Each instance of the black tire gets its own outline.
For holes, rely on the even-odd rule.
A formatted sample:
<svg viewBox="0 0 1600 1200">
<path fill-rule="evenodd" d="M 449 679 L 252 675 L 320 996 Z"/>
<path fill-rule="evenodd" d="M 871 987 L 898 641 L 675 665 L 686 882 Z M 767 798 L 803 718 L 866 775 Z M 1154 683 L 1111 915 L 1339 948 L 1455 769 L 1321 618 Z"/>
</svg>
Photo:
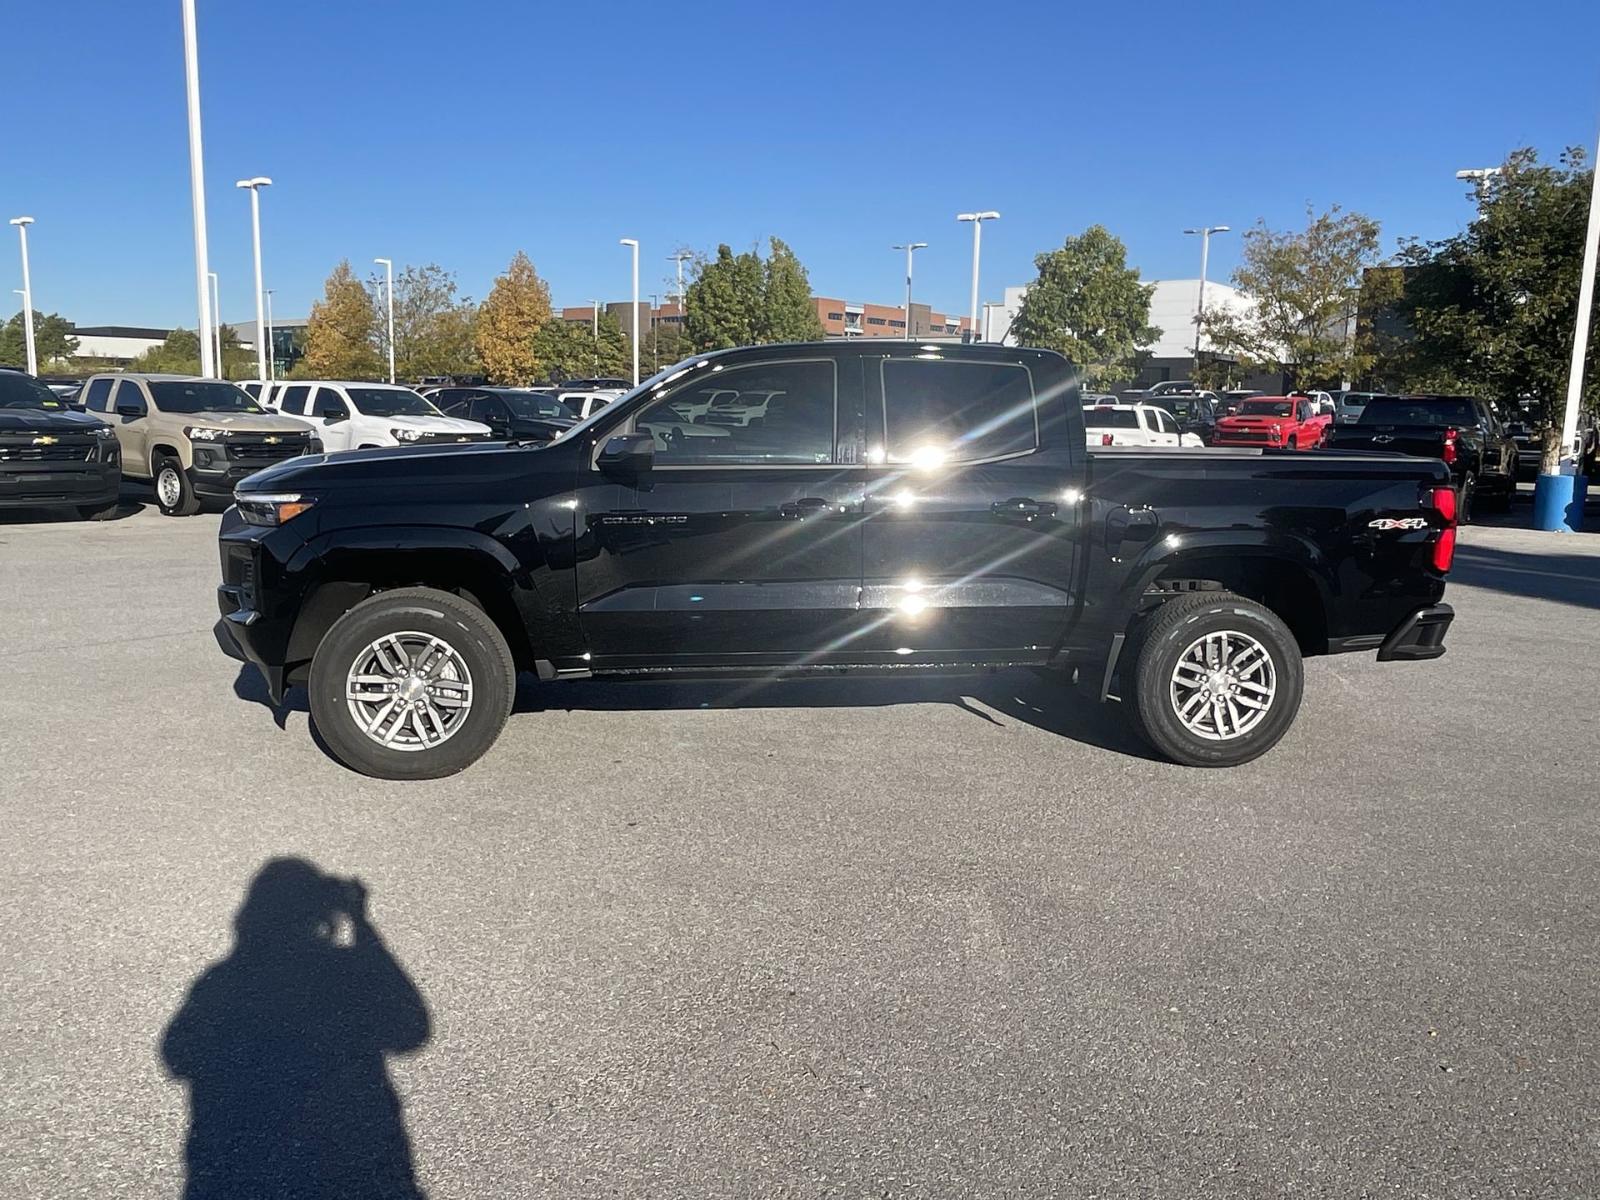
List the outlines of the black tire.
<svg viewBox="0 0 1600 1200">
<path fill-rule="evenodd" d="M 422 587 L 380 592 L 352 608 L 331 627 L 315 653 L 309 677 L 309 703 L 316 731 L 339 762 L 365 775 L 392 780 L 435 779 L 455 774 L 480 758 L 496 740 L 513 707 L 516 677 L 514 662 L 503 634 L 480 608 L 452 594 Z M 439 640 L 464 666 L 470 704 L 433 710 L 432 702 L 420 696 L 412 703 L 422 710 L 409 717 L 398 710 L 376 723 L 385 734 L 397 725 L 399 742 L 415 741 L 418 727 L 434 731 L 428 715 L 466 711 L 437 744 L 405 749 L 382 745 L 359 721 L 346 692 L 350 674 L 364 662 L 372 665 L 371 648 L 383 635 L 405 633 Z M 396 677 L 409 680 L 418 674 L 408 663 Z M 381 698 L 362 711 L 383 709 Z M 440 686 L 451 687 L 449 679 L 440 678 Z"/>
<path fill-rule="evenodd" d="M 113 501 L 107 504 L 99 505 L 87 505 L 77 506 L 77 512 L 80 519 L 92 521 L 104 521 L 112 519 L 118 514 L 120 506 L 119 502 Z"/>
<path fill-rule="evenodd" d="M 1228 591 L 1186 594 L 1161 605 L 1146 621 L 1134 640 L 1130 700 L 1138 732 L 1157 752 L 1179 764 L 1201 767 L 1230 767 L 1251 761 L 1274 747 L 1294 723 L 1303 692 L 1303 668 L 1299 648 L 1292 633 L 1273 612 L 1261 605 Z M 1194 694 L 1181 695 L 1176 680 L 1180 662 L 1208 635 L 1225 633 L 1253 641 L 1267 655 L 1262 675 L 1247 671 L 1223 704 L 1248 694 L 1239 688 L 1260 689 L 1267 680 L 1271 693 L 1264 709 L 1246 709 L 1240 704 L 1229 705 L 1215 721 L 1223 736 L 1208 736 L 1192 729 L 1179 715 L 1180 704 L 1186 709 Z M 1242 712 L 1246 728 L 1230 735 L 1223 727 L 1230 718 L 1239 725 Z M 1204 720 L 1203 702 L 1194 719 Z"/>
<path fill-rule="evenodd" d="M 187 516 L 195 514 L 202 507 L 178 458 L 172 455 L 163 455 L 156 458 L 152 465 L 152 484 L 160 511 L 166 516 Z"/>
</svg>

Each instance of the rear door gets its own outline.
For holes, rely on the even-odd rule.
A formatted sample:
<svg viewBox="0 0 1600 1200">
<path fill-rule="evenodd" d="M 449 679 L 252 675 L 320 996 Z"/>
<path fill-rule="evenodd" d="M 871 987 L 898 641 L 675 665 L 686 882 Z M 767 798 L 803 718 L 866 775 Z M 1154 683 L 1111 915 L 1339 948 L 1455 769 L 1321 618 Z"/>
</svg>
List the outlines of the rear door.
<svg viewBox="0 0 1600 1200">
<path fill-rule="evenodd" d="M 863 610 L 870 619 L 863 642 L 869 650 L 904 660 L 1044 661 L 1066 631 L 1076 606 L 1075 561 L 1080 506 L 1073 482 L 1084 451 L 1074 445 L 1064 406 L 1078 404 L 1076 385 L 1046 356 L 1023 360 L 927 350 L 911 355 L 896 353 L 865 361 L 868 457 L 874 463 L 865 509 Z"/>
<path fill-rule="evenodd" d="M 597 440 L 596 455 L 610 433 L 648 432 L 656 444 L 653 470 L 636 487 L 618 483 L 596 470 L 592 453 L 580 467 L 577 498 L 577 595 L 582 629 L 596 666 L 751 665 L 848 657 L 857 639 L 861 574 L 861 500 L 867 474 L 859 449 L 859 364 L 852 355 L 713 360 L 698 365 Z M 762 418 L 732 427 L 709 423 L 706 399 L 712 391 L 761 398 Z"/>
</svg>

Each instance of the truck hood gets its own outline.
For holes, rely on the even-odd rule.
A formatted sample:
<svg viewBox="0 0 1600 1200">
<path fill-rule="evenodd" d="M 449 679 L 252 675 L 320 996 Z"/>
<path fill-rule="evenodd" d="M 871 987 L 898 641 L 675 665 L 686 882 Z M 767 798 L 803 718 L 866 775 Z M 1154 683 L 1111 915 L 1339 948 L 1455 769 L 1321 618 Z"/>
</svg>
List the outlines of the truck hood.
<svg viewBox="0 0 1600 1200">
<path fill-rule="evenodd" d="M 263 492 L 357 493 L 374 494 L 390 488 L 410 496 L 419 488 L 440 487 L 459 493 L 489 477 L 531 471 L 548 452 L 543 446 L 529 445 L 508 446 L 497 441 L 406 446 L 294 457 L 275 464 L 242 480 L 237 490 Z"/>
<path fill-rule="evenodd" d="M 471 420 L 445 416 L 397 416 L 388 418 L 368 417 L 375 422 L 385 422 L 395 428 L 413 429 L 426 433 L 438 433 L 487 436 L 490 432 L 488 426 Z"/>
<path fill-rule="evenodd" d="M 193 414 L 162 413 L 164 417 L 175 421 L 180 419 L 186 425 L 222 428 L 236 433 L 303 433 L 312 428 L 305 422 L 274 414 L 254 414 L 230 412 L 201 412 Z"/>
<path fill-rule="evenodd" d="M 107 424 L 87 414 L 74 411 L 56 411 L 41 409 L 11 408 L 0 408 L 0 433 L 56 432 L 75 433 L 90 432 Z"/>
<path fill-rule="evenodd" d="M 1268 415 L 1234 415 L 1220 418 L 1217 423 L 1219 429 L 1246 429 L 1279 428 L 1295 425 L 1294 417 L 1283 417 Z"/>
</svg>

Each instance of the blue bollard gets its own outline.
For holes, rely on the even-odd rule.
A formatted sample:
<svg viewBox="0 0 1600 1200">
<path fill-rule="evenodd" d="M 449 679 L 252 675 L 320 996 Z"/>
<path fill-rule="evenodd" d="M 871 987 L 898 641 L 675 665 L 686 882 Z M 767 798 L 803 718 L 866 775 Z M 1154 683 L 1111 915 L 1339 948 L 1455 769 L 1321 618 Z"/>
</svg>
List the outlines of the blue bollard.
<svg viewBox="0 0 1600 1200">
<path fill-rule="evenodd" d="M 1550 475 L 1540 474 L 1535 481 L 1533 523 L 1535 529 L 1543 531 L 1580 532 L 1583 526 L 1583 508 L 1587 487 L 1587 477 L 1560 474 Z"/>
</svg>

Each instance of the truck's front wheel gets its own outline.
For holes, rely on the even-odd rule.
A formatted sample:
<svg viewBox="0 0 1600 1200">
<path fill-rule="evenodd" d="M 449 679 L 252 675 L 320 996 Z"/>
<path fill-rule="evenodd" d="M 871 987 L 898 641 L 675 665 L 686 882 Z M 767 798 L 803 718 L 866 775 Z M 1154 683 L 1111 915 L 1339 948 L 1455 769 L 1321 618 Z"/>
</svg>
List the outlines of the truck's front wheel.
<svg viewBox="0 0 1600 1200">
<path fill-rule="evenodd" d="M 1243 764 L 1265 753 L 1281 739 L 1295 719 L 1302 696 L 1303 673 L 1298 644 L 1284 623 L 1266 607 L 1226 591 L 1180 596 L 1157 609 L 1138 638 L 1133 667 L 1132 703 L 1140 733 L 1163 755 L 1183 765 L 1220 767 Z"/>
<path fill-rule="evenodd" d="M 515 694 L 515 667 L 504 636 L 483 611 L 453 594 L 420 587 L 378 593 L 350 610 L 333 625 L 316 651 L 309 678 L 310 708 L 318 731 L 336 758 L 358 772 L 385 779 L 408 780 L 440 778 L 458 772 L 481 757 L 495 741 L 510 712 Z"/>
</svg>

